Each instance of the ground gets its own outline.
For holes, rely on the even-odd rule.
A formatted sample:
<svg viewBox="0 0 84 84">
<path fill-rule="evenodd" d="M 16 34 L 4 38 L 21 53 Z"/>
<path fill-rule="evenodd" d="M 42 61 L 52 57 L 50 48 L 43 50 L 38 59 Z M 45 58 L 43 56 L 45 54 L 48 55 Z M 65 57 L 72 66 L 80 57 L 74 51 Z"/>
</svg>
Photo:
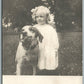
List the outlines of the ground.
<svg viewBox="0 0 84 84">
<path fill-rule="evenodd" d="M 51 75 L 82 75 L 82 32 L 58 32 L 59 42 L 60 46 L 59 51 L 59 64 L 58 68 L 54 71 L 50 72 L 52 73 Z M 2 52 L 3 50 L 2 55 L 3 53 L 2 58 L 2 68 L 3 66 L 2 70 L 4 75 L 14 75 L 15 73 L 16 68 L 15 57 L 18 44 L 19 40 L 19 38 L 18 34 L 16 34 L 10 33 L 12 34 L 7 33 L 3 33 L 3 39 Z M 45 71 L 45 73 L 44 71 L 45 75 L 50 75 L 50 73 L 49 71 Z M 40 75 L 42 75 L 42 71 L 41 70 Z"/>
</svg>

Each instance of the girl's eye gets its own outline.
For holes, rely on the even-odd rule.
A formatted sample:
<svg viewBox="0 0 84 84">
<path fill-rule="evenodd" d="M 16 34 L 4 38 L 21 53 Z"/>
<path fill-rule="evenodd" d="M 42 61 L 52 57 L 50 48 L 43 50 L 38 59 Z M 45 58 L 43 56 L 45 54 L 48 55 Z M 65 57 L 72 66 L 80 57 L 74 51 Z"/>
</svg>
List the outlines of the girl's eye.
<svg viewBox="0 0 84 84">
<path fill-rule="evenodd" d="M 36 18 L 40 17 L 44 17 L 42 16 L 36 16 Z"/>
<path fill-rule="evenodd" d="M 39 16 L 42 17 L 44 16 Z"/>
</svg>

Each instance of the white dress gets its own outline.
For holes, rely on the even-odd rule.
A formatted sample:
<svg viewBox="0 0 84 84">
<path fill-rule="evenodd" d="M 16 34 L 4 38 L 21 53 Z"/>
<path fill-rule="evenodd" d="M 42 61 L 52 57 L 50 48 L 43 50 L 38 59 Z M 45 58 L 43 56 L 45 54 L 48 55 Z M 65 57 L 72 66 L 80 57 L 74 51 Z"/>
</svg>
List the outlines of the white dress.
<svg viewBox="0 0 84 84">
<path fill-rule="evenodd" d="M 40 55 L 38 61 L 38 68 L 42 70 L 42 69 L 53 70 L 57 68 L 58 66 L 58 50 L 59 46 L 58 37 L 55 29 L 51 26 L 47 24 L 43 25 L 39 25 L 39 24 L 33 26 L 36 27 L 40 32 L 43 36 L 42 44 L 40 41 L 39 43 Z"/>
</svg>

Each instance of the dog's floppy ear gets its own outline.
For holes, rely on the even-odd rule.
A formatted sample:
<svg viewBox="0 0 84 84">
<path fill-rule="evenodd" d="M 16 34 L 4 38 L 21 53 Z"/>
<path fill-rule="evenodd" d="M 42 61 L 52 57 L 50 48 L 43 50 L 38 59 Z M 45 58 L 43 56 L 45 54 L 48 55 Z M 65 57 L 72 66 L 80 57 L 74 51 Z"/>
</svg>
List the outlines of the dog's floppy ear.
<svg viewBox="0 0 84 84">
<path fill-rule="evenodd" d="M 33 32 L 34 34 L 35 32 L 35 37 L 39 37 L 39 41 L 42 42 L 43 38 L 43 36 L 42 35 L 36 27 L 30 27 L 29 30 Z"/>
<path fill-rule="evenodd" d="M 43 38 L 42 34 L 38 33 L 37 36 L 38 38 L 39 36 L 39 41 L 42 42 Z"/>
</svg>

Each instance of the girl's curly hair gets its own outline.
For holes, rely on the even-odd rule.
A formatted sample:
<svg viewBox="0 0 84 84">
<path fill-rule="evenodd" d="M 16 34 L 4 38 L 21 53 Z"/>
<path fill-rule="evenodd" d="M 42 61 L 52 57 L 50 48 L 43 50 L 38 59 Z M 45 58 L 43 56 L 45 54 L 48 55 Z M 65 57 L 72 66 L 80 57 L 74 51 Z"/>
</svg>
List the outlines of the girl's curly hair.
<svg viewBox="0 0 84 84">
<path fill-rule="evenodd" d="M 50 13 L 50 11 L 47 7 L 43 6 L 37 6 L 39 7 L 35 7 L 35 8 L 31 10 L 32 14 L 32 18 L 35 22 L 36 20 L 36 15 L 40 13 L 46 14 L 47 16 L 47 23 L 50 24 L 55 24 L 54 19 L 54 15 Z"/>
</svg>

